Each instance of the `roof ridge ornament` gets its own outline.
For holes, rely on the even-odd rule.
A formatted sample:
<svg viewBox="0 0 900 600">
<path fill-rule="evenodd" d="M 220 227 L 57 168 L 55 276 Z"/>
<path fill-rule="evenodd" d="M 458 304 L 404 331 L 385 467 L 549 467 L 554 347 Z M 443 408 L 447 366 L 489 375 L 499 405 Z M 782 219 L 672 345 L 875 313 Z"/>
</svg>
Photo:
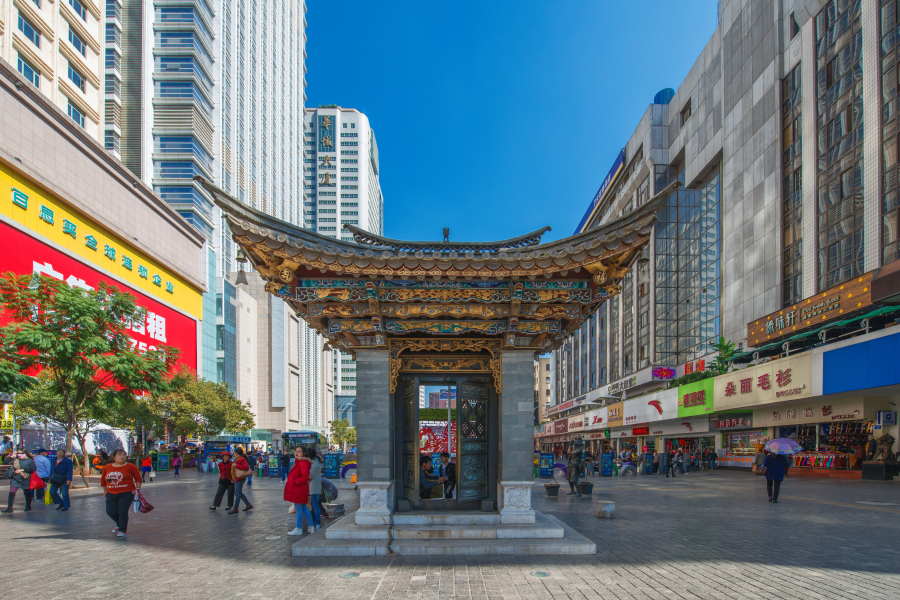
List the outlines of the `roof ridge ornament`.
<svg viewBox="0 0 900 600">
<path fill-rule="evenodd" d="M 502 250 L 522 248 L 539 245 L 543 234 L 553 229 L 548 226 L 519 237 L 495 242 L 449 242 L 449 228 L 444 228 L 444 242 L 424 241 L 420 242 L 396 240 L 377 235 L 348 224 L 344 224 L 343 228 L 351 232 L 357 244 L 389 249 L 396 251 L 414 252 L 418 251 L 435 253 L 439 252 L 476 253 L 496 253 Z"/>
</svg>

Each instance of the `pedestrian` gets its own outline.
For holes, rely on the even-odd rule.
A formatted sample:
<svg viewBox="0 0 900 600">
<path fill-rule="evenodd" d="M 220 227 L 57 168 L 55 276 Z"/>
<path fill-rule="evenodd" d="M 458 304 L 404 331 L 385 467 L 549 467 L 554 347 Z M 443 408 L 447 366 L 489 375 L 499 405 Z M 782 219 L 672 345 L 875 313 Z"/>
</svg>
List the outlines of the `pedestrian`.
<svg viewBox="0 0 900 600">
<path fill-rule="evenodd" d="M 674 450 L 666 453 L 666 479 L 669 475 L 670 470 L 672 474 L 672 478 L 676 478 L 676 472 L 677 468 L 675 462 L 677 454 Z"/>
<path fill-rule="evenodd" d="M 74 464 L 65 454 L 64 449 L 58 449 L 56 452 L 57 461 L 53 468 L 49 479 L 50 483 L 50 491 L 51 499 L 58 505 L 56 510 L 67 511 L 70 506 L 69 490 L 73 479 Z"/>
<path fill-rule="evenodd" d="M 113 532 L 122 539 L 126 536 L 128 521 L 128 514 L 135 496 L 135 491 L 140 489 L 143 481 L 142 474 L 134 464 L 127 462 L 127 453 L 121 449 L 113 450 L 112 462 L 104 466 L 101 476 L 101 485 L 105 491 L 107 514 L 117 525 Z"/>
<path fill-rule="evenodd" d="M 296 513 L 295 529 L 287 534 L 293 536 L 300 535 L 305 532 L 302 527 L 304 517 L 309 526 L 312 527 L 312 517 L 307 504 L 309 500 L 309 477 L 311 466 L 309 461 L 302 460 L 305 454 L 303 448 L 299 446 L 294 449 L 295 464 L 287 475 L 283 496 L 284 500 L 293 503 Z"/>
<path fill-rule="evenodd" d="M 52 465 L 50 460 L 47 456 L 47 450 L 43 448 L 38 448 L 34 455 L 34 459 L 36 467 L 36 473 L 44 483 L 44 489 L 46 489 L 51 475 Z M 39 494 L 43 494 L 43 492 L 39 490 Z"/>
<path fill-rule="evenodd" d="M 238 514 L 240 503 L 243 499 L 245 505 L 244 511 L 248 511 L 254 508 L 247 498 L 243 493 L 243 487 L 247 477 L 252 473 L 246 458 L 244 449 L 238 446 L 235 450 L 237 457 L 233 465 L 234 496 L 235 500 L 232 510 L 228 511 L 228 514 Z"/>
<path fill-rule="evenodd" d="M 20 488 L 24 491 L 25 499 L 25 512 L 32 511 L 31 506 L 34 494 L 30 487 L 31 474 L 36 471 L 36 466 L 31 454 L 23 448 L 17 454 L 12 454 L 6 462 L 12 465 L 6 475 L 10 480 L 10 490 L 8 494 L 8 505 L 6 509 L 0 510 L 3 513 L 13 513 L 13 505 L 16 494 Z"/>
<path fill-rule="evenodd" d="M 658 474 L 659 470 L 659 461 L 660 459 L 658 451 L 654 451 L 653 454 L 652 462 L 653 466 L 652 471 L 654 474 Z"/>
<path fill-rule="evenodd" d="M 256 470 L 258 462 L 257 461 L 257 457 L 255 453 L 251 452 L 246 457 L 251 473 L 247 478 L 247 485 L 248 489 L 252 487 L 252 478 L 253 474 Z"/>
<path fill-rule="evenodd" d="M 179 453 L 175 452 L 172 461 L 172 465 L 174 469 L 174 478 L 179 478 L 180 476 L 179 471 L 183 461 Z"/>
<path fill-rule="evenodd" d="M 280 463 L 281 483 L 284 484 L 286 480 L 291 464 L 291 456 L 286 449 L 282 451 L 282 455 L 280 458 Z"/>
<path fill-rule="evenodd" d="M 215 495 L 213 505 L 209 509 L 213 511 L 217 509 L 226 493 L 227 493 L 227 502 L 226 509 L 230 511 L 234 502 L 234 494 L 235 490 L 233 481 L 232 468 L 234 463 L 231 460 L 231 454 L 227 451 L 223 451 L 220 456 L 222 460 L 218 464 L 218 468 L 220 476 L 217 491 Z"/>
<path fill-rule="evenodd" d="M 322 462 L 316 452 L 314 447 L 311 446 L 306 449 L 306 457 L 310 460 L 309 485 L 310 504 L 313 519 L 312 523 L 313 531 L 317 530 L 321 528 L 321 523 L 320 500 L 322 492 Z"/>
<path fill-rule="evenodd" d="M 788 466 L 788 461 L 786 457 L 782 455 L 769 454 L 765 459 L 762 466 L 762 471 L 766 478 L 769 501 L 773 503 L 778 503 L 778 497 L 781 484 L 785 476 Z"/>
<path fill-rule="evenodd" d="M 710 465 L 710 469 L 714 471 L 717 466 L 718 455 L 714 448 L 711 448 L 709 458 Z"/>
<path fill-rule="evenodd" d="M 152 464 L 151 455 L 144 453 L 142 460 L 141 474 L 142 476 L 143 482 L 152 481 L 154 480 L 151 478 L 152 468 Z"/>
</svg>

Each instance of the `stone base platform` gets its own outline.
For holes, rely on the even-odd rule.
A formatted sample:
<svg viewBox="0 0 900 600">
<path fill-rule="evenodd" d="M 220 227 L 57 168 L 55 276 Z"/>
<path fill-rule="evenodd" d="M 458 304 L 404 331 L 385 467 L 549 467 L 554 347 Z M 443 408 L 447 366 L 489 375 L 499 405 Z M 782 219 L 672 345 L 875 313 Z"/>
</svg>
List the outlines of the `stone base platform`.
<svg viewBox="0 0 900 600">
<path fill-rule="evenodd" d="M 416 512 L 392 515 L 394 525 L 356 525 L 352 514 L 342 518 L 329 527 L 307 535 L 292 546 L 292 556 L 383 556 L 391 554 L 423 556 L 516 555 L 595 555 L 597 545 L 554 517 L 537 512 L 534 524 L 503 524 L 499 513 L 441 512 Z"/>
</svg>

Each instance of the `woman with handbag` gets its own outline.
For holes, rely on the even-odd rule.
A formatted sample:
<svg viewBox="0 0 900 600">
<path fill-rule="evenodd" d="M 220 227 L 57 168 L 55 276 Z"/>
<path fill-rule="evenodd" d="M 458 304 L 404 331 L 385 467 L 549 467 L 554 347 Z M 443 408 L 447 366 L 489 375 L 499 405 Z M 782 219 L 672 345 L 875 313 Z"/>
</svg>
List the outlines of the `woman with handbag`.
<svg viewBox="0 0 900 600">
<path fill-rule="evenodd" d="M 232 510 L 228 511 L 228 514 L 237 514 L 239 509 L 240 503 L 243 500 L 245 504 L 244 512 L 253 509 L 253 505 L 249 501 L 242 491 L 245 482 L 248 476 L 252 474 L 250 467 L 245 455 L 245 451 L 241 447 L 237 447 L 235 451 L 237 455 L 237 459 L 233 464 L 232 470 L 235 489 L 235 502 Z"/>
<path fill-rule="evenodd" d="M 173 456 L 172 461 L 172 465 L 174 469 L 174 478 L 180 478 L 179 470 L 182 465 L 182 459 L 179 453 L 176 451 Z"/>
<path fill-rule="evenodd" d="M 70 508 L 69 489 L 73 479 L 73 462 L 67 457 L 63 449 L 57 449 L 56 454 L 57 460 L 49 478 L 51 499 L 58 505 L 57 510 L 66 511 Z"/>
<path fill-rule="evenodd" d="M 231 454 L 227 451 L 223 451 L 220 456 L 222 460 L 218 464 L 220 477 L 216 494 L 214 498 L 213 506 L 208 508 L 213 511 L 217 509 L 226 493 L 228 495 L 227 499 L 226 510 L 231 510 L 234 503 L 233 463 L 231 459 Z"/>
<path fill-rule="evenodd" d="M 311 464 L 310 460 L 304 460 L 305 454 L 303 447 L 299 446 L 294 449 L 295 464 L 288 474 L 284 489 L 284 500 L 293 503 L 296 513 L 295 529 L 287 534 L 292 536 L 300 535 L 305 532 L 302 527 L 304 516 L 310 529 L 313 529 L 312 515 L 307 505 L 309 498 L 309 479 Z"/>
<path fill-rule="evenodd" d="M 140 489 L 143 481 L 141 473 L 134 464 L 127 462 L 127 453 L 121 449 L 113 450 L 112 462 L 104 466 L 101 476 L 101 485 L 105 491 L 107 515 L 118 525 L 113 531 L 118 537 L 125 538 L 128 522 L 128 512 L 134 500 L 135 492 Z"/>
<path fill-rule="evenodd" d="M 6 509 L 0 510 L 0 513 L 13 513 L 13 503 L 17 492 L 20 489 L 24 490 L 25 498 L 25 512 L 32 511 L 31 506 L 34 495 L 32 484 L 32 475 L 35 475 L 36 469 L 36 465 L 30 453 L 23 449 L 16 454 L 12 454 L 12 459 L 7 461 L 12 463 L 12 467 L 7 472 L 7 478 L 11 479 L 10 486 L 10 490 L 8 496 L 8 505 Z"/>
</svg>

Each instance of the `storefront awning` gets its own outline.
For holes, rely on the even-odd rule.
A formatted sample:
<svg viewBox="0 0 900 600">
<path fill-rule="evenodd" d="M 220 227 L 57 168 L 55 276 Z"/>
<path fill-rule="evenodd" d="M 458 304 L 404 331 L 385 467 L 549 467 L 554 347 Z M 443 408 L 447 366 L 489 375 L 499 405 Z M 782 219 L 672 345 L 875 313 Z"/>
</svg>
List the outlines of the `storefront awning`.
<svg viewBox="0 0 900 600">
<path fill-rule="evenodd" d="M 883 306 L 866 313 L 842 320 L 829 322 L 803 332 L 737 355 L 730 361 L 734 363 L 744 363 L 753 360 L 755 354 L 762 358 L 767 353 L 775 354 L 779 353 L 785 344 L 815 337 L 826 330 L 847 328 L 852 323 L 862 322 L 863 320 L 895 313 L 900 314 L 900 306 Z M 795 351 L 799 351 L 807 348 L 797 347 Z M 821 342 L 810 344 L 813 346 L 821 344 Z"/>
</svg>

